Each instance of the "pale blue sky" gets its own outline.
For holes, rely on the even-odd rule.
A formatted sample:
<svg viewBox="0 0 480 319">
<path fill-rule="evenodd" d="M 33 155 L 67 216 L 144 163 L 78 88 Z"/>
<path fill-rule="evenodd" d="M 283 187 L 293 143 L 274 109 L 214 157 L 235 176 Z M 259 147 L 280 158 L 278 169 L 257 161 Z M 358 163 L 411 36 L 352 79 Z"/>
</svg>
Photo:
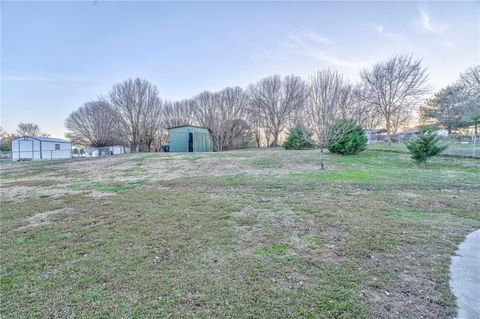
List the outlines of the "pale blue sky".
<svg viewBox="0 0 480 319">
<path fill-rule="evenodd" d="M 161 96 L 166 99 L 187 98 L 203 90 L 219 90 L 226 86 L 245 86 L 271 74 L 295 74 L 306 77 L 319 69 L 332 68 L 341 71 L 353 81 L 357 80 L 359 70 L 396 52 L 411 53 L 424 60 L 424 64 L 428 67 L 432 86 L 437 89 L 457 79 L 459 73 L 471 65 L 480 63 L 479 34 L 480 7 L 478 2 L 268 2 L 1 2 L 1 126 L 10 131 L 14 130 L 19 121 L 35 122 L 53 136 L 61 137 L 64 133 L 64 118 L 83 103 L 106 93 L 113 84 L 129 77 L 145 78 L 158 86 Z"/>
</svg>

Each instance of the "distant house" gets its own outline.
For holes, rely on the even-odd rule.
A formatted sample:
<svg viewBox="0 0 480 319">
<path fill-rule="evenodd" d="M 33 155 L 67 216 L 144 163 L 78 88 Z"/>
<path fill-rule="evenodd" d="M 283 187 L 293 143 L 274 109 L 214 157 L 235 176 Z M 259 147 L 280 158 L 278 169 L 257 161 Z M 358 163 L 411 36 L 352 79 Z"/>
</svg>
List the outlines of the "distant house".
<svg viewBox="0 0 480 319">
<path fill-rule="evenodd" d="M 370 130 L 366 130 L 365 133 L 367 137 L 367 143 L 369 144 L 382 141 L 384 137 L 384 133 L 385 133 L 388 131 L 384 129 L 372 129 Z"/>
<path fill-rule="evenodd" d="M 84 156 L 93 157 L 99 156 L 114 155 L 118 155 L 123 154 L 130 153 L 130 148 L 119 145 L 113 145 L 115 146 L 95 147 L 89 147 L 84 149 Z"/>
<path fill-rule="evenodd" d="M 70 141 L 58 138 L 38 136 L 22 136 L 12 140 L 11 145 L 12 159 L 13 161 L 24 160 L 50 160 L 71 158 L 72 154 L 72 145 Z"/>
<path fill-rule="evenodd" d="M 184 125 L 180 126 L 172 127 L 168 128 L 169 132 L 170 141 L 169 148 L 170 152 L 209 152 L 213 150 L 213 146 L 211 133 L 209 129 L 201 127 L 190 125 Z"/>
<path fill-rule="evenodd" d="M 417 137 L 421 132 L 421 130 L 419 129 L 408 129 L 401 132 L 397 133 L 398 140 L 403 140 Z"/>
</svg>

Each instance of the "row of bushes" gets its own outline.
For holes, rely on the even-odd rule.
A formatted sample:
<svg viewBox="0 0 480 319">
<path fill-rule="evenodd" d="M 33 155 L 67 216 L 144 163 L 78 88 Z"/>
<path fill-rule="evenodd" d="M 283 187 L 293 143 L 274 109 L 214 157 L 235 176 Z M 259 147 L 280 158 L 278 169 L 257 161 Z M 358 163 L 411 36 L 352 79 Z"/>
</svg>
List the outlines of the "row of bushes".
<svg viewBox="0 0 480 319">
<path fill-rule="evenodd" d="M 367 139 L 364 128 L 359 124 L 352 120 L 348 120 L 344 119 L 337 122 L 328 130 L 331 136 L 328 140 L 328 144 L 326 148 L 332 153 L 346 155 L 355 155 L 366 149 Z M 448 147 L 445 145 L 439 145 L 440 137 L 438 136 L 435 128 L 431 126 L 425 126 L 422 130 L 418 137 L 414 139 L 410 139 L 405 141 L 406 146 L 410 153 L 413 160 L 419 164 L 427 165 L 427 159 L 436 155 L 444 151 Z M 315 147 L 312 138 L 312 133 L 308 132 L 304 127 L 299 126 L 289 130 L 288 136 L 283 145 L 286 150 L 295 150 L 310 149 Z"/>
<path fill-rule="evenodd" d="M 355 121 L 344 119 L 335 123 L 329 130 L 331 137 L 326 148 L 332 153 L 347 155 L 355 155 L 366 149 L 367 139 L 364 128 Z M 302 125 L 289 130 L 288 136 L 283 145 L 284 148 L 288 150 L 295 150 L 310 149 L 315 147 L 312 137 L 312 133 L 307 131 Z"/>
</svg>

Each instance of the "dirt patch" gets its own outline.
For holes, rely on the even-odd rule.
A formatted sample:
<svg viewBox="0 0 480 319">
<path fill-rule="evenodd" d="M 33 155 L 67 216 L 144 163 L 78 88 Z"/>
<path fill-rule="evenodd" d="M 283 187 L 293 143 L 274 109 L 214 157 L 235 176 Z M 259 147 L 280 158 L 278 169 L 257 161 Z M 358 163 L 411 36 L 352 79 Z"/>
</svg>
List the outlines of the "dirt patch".
<svg viewBox="0 0 480 319">
<path fill-rule="evenodd" d="M 114 196 L 117 194 L 115 193 L 111 193 L 95 191 L 93 191 L 89 193 L 85 196 L 97 198 L 105 197 Z"/>
<path fill-rule="evenodd" d="M 22 231 L 28 229 L 47 225 L 53 223 L 53 218 L 55 215 L 62 214 L 70 214 L 75 212 L 75 210 L 70 208 L 61 208 L 63 209 L 59 209 L 35 214 L 34 215 L 29 217 L 25 220 L 26 224 L 26 225 L 17 228 L 18 231 Z"/>
<path fill-rule="evenodd" d="M 20 200 L 37 197 L 50 197 L 54 198 L 61 197 L 67 195 L 76 194 L 81 193 L 81 191 L 62 188 L 51 188 L 37 187 L 19 186 L 15 186 L 17 187 L 3 188 L 0 189 L 0 201 L 13 201 Z"/>
</svg>

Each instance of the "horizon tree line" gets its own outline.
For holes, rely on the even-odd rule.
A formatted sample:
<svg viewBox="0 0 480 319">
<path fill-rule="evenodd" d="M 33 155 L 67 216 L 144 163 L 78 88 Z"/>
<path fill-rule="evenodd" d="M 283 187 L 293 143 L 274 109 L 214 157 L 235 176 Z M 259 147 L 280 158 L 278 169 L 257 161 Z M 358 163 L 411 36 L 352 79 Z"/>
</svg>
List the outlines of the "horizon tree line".
<svg viewBox="0 0 480 319">
<path fill-rule="evenodd" d="M 439 91 L 430 99 L 426 99 L 430 91 L 427 70 L 423 67 L 421 59 L 416 59 L 411 55 L 395 55 L 360 72 L 360 81 L 354 84 L 337 71 L 326 69 L 316 72 L 306 80 L 294 75 L 282 77 L 278 75 L 268 76 L 245 88 L 229 87 L 217 92 L 204 91 L 190 98 L 178 101 L 166 101 L 161 98 L 157 87 L 146 80 L 135 78 L 114 84 L 108 93 L 94 101 L 87 102 L 69 115 L 64 123 L 68 131 L 66 135 L 75 144 L 98 147 L 118 144 L 129 146 L 133 152 L 159 150 L 160 146 L 167 141 L 167 127 L 183 125 L 196 125 L 208 128 L 212 134 L 214 150 L 219 151 L 246 147 L 279 146 L 283 134 L 288 128 L 300 127 L 312 133 L 312 143 L 323 151 L 331 137 L 328 129 L 339 119 L 353 119 L 368 130 L 384 126 L 387 131 L 387 140 L 402 127 L 407 125 L 415 111 L 419 111 L 422 121 L 435 122 L 450 133 L 454 130 L 474 125 L 476 135 L 480 117 L 480 66 L 474 66 L 461 74 L 458 82 Z"/>
</svg>

